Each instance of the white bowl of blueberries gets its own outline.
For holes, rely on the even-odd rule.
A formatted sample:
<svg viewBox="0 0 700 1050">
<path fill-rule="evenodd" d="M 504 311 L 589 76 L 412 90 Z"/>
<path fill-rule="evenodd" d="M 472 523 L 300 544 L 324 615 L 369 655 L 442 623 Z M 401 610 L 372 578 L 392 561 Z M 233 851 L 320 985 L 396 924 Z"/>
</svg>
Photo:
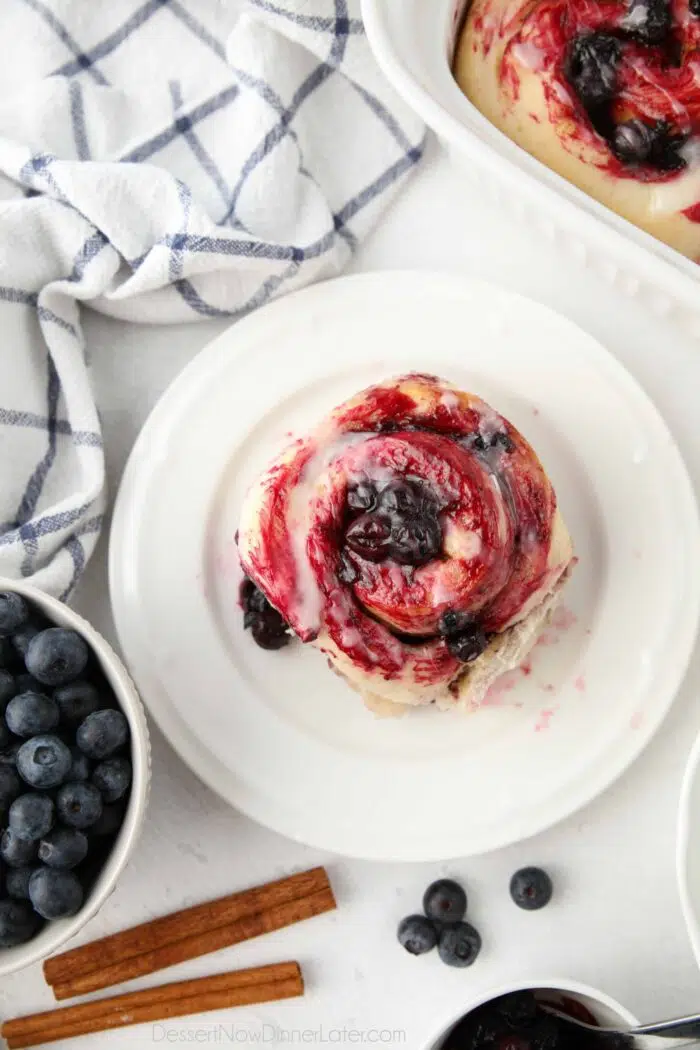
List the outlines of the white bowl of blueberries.
<svg viewBox="0 0 700 1050">
<path fill-rule="evenodd" d="M 61 602 L 24 583 L 0 578 L 0 977 L 48 957 L 80 930 L 108 898 L 129 858 L 145 816 L 150 774 L 150 746 L 144 711 L 128 673 L 110 646 L 85 620 Z"/>
</svg>

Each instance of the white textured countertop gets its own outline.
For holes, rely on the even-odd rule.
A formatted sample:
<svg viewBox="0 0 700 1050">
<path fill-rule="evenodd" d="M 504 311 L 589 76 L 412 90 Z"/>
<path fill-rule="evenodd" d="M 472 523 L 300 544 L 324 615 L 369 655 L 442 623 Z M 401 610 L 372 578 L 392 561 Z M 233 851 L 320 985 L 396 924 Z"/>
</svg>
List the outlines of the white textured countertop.
<svg viewBox="0 0 700 1050">
<path fill-rule="evenodd" d="M 155 730 L 152 798 L 145 830 L 132 863 L 111 899 L 79 937 L 83 941 L 183 906 L 321 862 L 328 866 L 339 900 L 338 912 L 135 982 L 134 987 L 295 957 L 305 969 L 308 991 L 303 999 L 101 1035 L 100 1048 L 197 1043 L 222 1046 L 258 1042 L 273 1046 L 288 1042 L 388 1042 L 387 1030 L 403 1030 L 390 1043 L 419 1049 L 436 1028 L 486 987 L 520 975 L 572 977 L 605 989 L 642 1018 L 700 1010 L 700 980 L 685 933 L 676 890 L 675 835 L 678 794 L 686 757 L 700 725 L 700 668 L 697 659 L 670 715 L 651 747 L 615 787 L 584 811 L 534 840 L 488 856 L 450 865 L 377 865 L 334 858 L 287 841 L 238 815 L 198 782 Z M 681 448 L 697 490 L 700 483 L 699 407 L 700 346 L 621 299 L 572 261 L 563 258 L 471 195 L 456 166 L 433 145 L 420 172 L 354 261 L 354 271 L 411 267 L 457 270 L 497 282 L 557 308 L 601 340 L 626 365 L 662 410 Z M 165 387 L 187 361 L 227 325 L 217 322 L 171 328 L 138 327 L 89 314 L 85 320 L 98 400 L 102 411 L 112 493 L 139 428 Z M 484 937 L 484 952 L 471 970 L 449 970 L 433 955 L 414 960 L 395 944 L 395 927 L 402 915 L 419 907 L 423 889 L 432 878 L 449 871 L 463 879 L 470 895 L 470 915 Z M 519 913 L 507 896 L 510 873 L 525 862 L 546 865 L 554 876 L 558 895 L 550 907 L 538 914 Z M 106 536 L 85 576 L 76 604 L 109 637 L 114 638 L 107 591 Z M 38 966 L 1 981 L 0 1014 L 3 1018 L 52 1005 Z M 96 1036 L 69 1045 L 93 1047 Z"/>
</svg>

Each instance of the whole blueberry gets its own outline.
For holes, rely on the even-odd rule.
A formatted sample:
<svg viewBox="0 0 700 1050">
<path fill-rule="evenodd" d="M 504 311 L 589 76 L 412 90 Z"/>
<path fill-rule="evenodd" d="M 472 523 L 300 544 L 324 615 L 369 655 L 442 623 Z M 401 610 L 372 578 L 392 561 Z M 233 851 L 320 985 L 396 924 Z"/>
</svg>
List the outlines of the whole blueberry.
<svg viewBox="0 0 700 1050">
<path fill-rule="evenodd" d="M 632 119 L 619 123 L 614 130 L 611 145 L 614 154 L 622 162 L 628 164 L 639 164 L 645 162 L 650 156 L 653 145 L 653 126 L 640 119 Z"/>
<path fill-rule="evenodd" d="M 392 523 L 390 550 L 390 558 L 402 565 L 420 566 L 438 556 L 442 545 L 442 530 L 437 517 L 429 514 L 423 514 L 419 516 L 399 519 L 398 523 Z"/>
<path fill-rule="evenodd" d="M 9 701 L 15 694 L 17 690 L 14 676 L 8 671 L 4 669 L 0 669 L 0 714 L 4 711 Z"/>
<path fill-rule="evenodd" d="M 400 944 L 412 955 L 421 955 L 433 949 L 437 943 L 437 931 L 435 926 L 427 917 L 420 915 L 410 915 L 401 921 L 398 928 L 397 935 Z"/>
<path fill-rule="evenodd" d="M 22 742 L 13 738 L 8 745 L 3 747 L 0 751 L 0 767 L 5 766 L 10 766 L 16 769 L 16 758 Z"/>
<path fill-rule="evenodd" d="M 669 0 L 631 0 L 626 17 L 622 21 L 621 26 L 629 35 L 643 44 L 650 45 L 662 43 L 670 31 L 672 22 Z"/>
<path fill-rule="evenodd" d="M 105 802 L 112 803 L 123 797 L 131 784 L 132 774 L 131 762 L 127 758 L 120 756 L 114 756 L 96 765 L 92 775 L 92 782 L 99 790 Z"/>
<path fill-rule="evenodd" d="M 25 658 L 27 670 L 43 684 L 49 686 L 59 686 L 75 679 L 84 671 L 88 661 L 89 652 L 86 642 L 76 631 L 66 628 L 53 627 L 42 631 L 31 640 Z"/>
<path fill-rule="evenodd" d="M 5 882 L 7 896 L 16 900 L 29 900 L 29 880 L 35 868 L 32 866 L 25 866 L 12 869 L 8 871 Z"/>
<path fill-rule="evenodd" d="M 448 610 L 442 616 L 439 623 L 439 633 L 447 637 L 461 633 L 472 628 L 475 622 L 473 615 L 469 613 L 456 610 Z"/>
<path fill-rule="evenodd" d="M 4 721 L 0 721 L 0 752 L 2 752 L 11 745 L 14 739 L 15 739 Z"/>
<path fill-rule="evenodd" d="M 107 709 L 94 712 L 86 717 L 78 728 L 76 735 L 76 742 L 81 751 L 89 757 L 94 759 L 101 760 L 113 754 L 126 744 L 129 736 L 128 722 L 121 711 L 112 709 Z"/>
<path fill-rule="evenodd" d="M 1 900 L 0 905 L 0 948 L 9 948 L 25 943 L 33 936 L 39 925 L 37 916 L 27 902 L 12 900 Z"/>
<path fill-rule="evenodd" d="M 39 735 L 28 740 L 20 747 L 17 757 L 17 768 L 20 775 L 28 784 L 39 789 L 47 789 L 55 787 L 65 781 L 72 764 L 71 752 L 64 742 L 55 735 Z"/>
<path fill-rule="evenodd" d="M 29 646 L 32 639 L 40 632 L 41 628 L 36 623 L 28 622 L 12 634 L 11 639 L 11 643 L 16 656 L 21 658 L 23 663 Z"/>
<path fill-rule="evenodd" d="M 76 746 L 71 749 L 72 762 L 70 770 L 66 780 L 71 782 L 84 781 L 90 779 L 91 767 L 90 760 Z"/>
<path fill-rule="evenodd" d="M 381 514 L 368 512 L 361 515 L 350 524 L 345 534 L 345 543 L 348 548 L 368 561 L 377 562 L 381 561 L 388 556 L 392 529 L 389 517 Z"/>
<path fill-rule="evenodd" d="M 72 916 L 78 912 L 83 902 L 83 889 L 78 879 L 72 872 L 59 869 L 43 867 L 34 871 L 29 881 L 29 894 L 31 902 L 36 912 L 45 919 L 52 920 Z"/>
<path fill-rule="evenodd" d="M 382 509 L 394 515 L 404 516 L 415 516 L 419 511 L 424 500 L 422 494 L 416 485 L 411 483 L 397 480 L 386 485 L 381 492 L 379 502 Z"/>
<path fill-rule="evenodd" d="M 568 79 L 584 105 L 588 108 L 600 106 L 612 100 L 617 91 L 618 79 L 617 69 L 621 56 L 621 46 L 619 40 L 610 34 L 603 32 L 587 32 L 580 35 L 573 40 L 567 59 L 566 68 Z"/>
<path fill-rule="evenodd" d="M 513 900 L 519 907 L 525 910 L 538 910 L 546 906 L 551 899 L 553 891 L 552 881 L 547 873 L 538 867 L 526 867 L 517 871 L 512 877 L 510 884 L 510 893 Z"/>
<path fill-rule="evenodd" d="M 347 504 L 350 509 L 354 511 L 360 512 L 373 510 L 376 505 L 377 499 L 377 491 L 369 481 L 363 480 L 348 489 L 346 499 Z"/>
<path fill-rule="evenodd" d="M 126 811 L 126 805 L 123 799 L 113 804 L 108 804 L 103 806 L 102 813 L 99 819 L 89 829 L 91 836 L 107 837 L 116 835 L 123 823 Z"/>
<path fill-rule="evenodd" d="M 40 839 L 46 835 L 53 825 L 55 813 L 53 800 L 49 796 L 36 793 L 27 793 L 16 798 L 10 806 L 8 827 L 18 838 L 33 842 Z"/>
<path fill-rule="evenodd" d="M 35 860 L 37 853 L 37 842 L 22 839 L 10 828 L 6 828 L 0 837 L 0 858 L 10 867 L 22 867 L 30 864 Z"/>
<path fill-rule="evenodd" d="M 15 735 L 26 738 L 39 734 L 48 733 L 58 725 L 59 719 L 59 712 L 58 707 L 54 700 L 42 693 L 24 692 L 12 698 L 9 702 L 5 712 L 5 720 L 8 727 Z"/>
<path fill-rule="evenodd" d="M 426 916 L 432 920 L 456 922 L 463 919 L 467 909 L 467 897 L 463 887 L 453 880 L 449 879 L 440 879 L 431 884 L 425 892 L 423 899 L 423 908 Z"/>
<path fill-rule="evenodd" d="M 22 787 L 20 779 L 14 767 L 10 765 L 0 765 L 0 813 L 6 811 L 9 807 L 12 801 L 20 795 L 22 791 Z"/>
<path fill-rule="evenodd" d="M 0 635 L 9 636 L 25 623 L 29 616 L 29 607 L 26 600 L 19 594 L 14 592 L 0 592 Z"/>
<path fill-rule="evenodd" d="M 87 836 L 77 828 L 57 826 L 40 841 L 38 853 L 39 860 L 50 867 L 67 870 L 75 867 L 86 858 L 89 846 Z"/>
<path fill-rule="evenodd" d="M 482 943 L 480 935 L 476 929 L 470 924 L 465 922 L 446 923 L 440 930 L 438 942 L 438 952 L 443 962 L 454 967 L 467 967 L 472 965 L 481 950 Z"/>
<path fill-rule="evenodd" d="M 52 695 L 58 705 L 62 722 L 69 724 L 77 724 L 81 722 L 90 714 L 98 709 L 100 705 L 100 698 L 97 688 L 91 683 L 84 680 L 78 680 L 56 688 Z"/>
<path fill-rule="evenodd" d="M 450 653 L 462 663 L 469 663 L 480 657 L 487 647 L 489 639 L 482 627 L 476 622 L 460 633 L 447 636 L 447 647 Z"/>
<path fill-rule="evenodd" d="M 59 788 L 56 798 L 56 803 L 59 819 L 65 824 L 82 830 L 94 825 L 101 815 L 103 806 L 100 792 L 94 785 L 84 782 L 70 782 Z"/>
</svg>

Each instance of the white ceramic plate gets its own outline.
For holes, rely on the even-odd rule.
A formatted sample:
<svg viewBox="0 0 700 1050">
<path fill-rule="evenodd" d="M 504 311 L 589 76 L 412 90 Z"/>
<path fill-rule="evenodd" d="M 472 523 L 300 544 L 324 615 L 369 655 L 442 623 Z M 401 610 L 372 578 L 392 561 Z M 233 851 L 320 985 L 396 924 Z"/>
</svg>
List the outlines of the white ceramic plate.
<svg viewBox="0 0 700 1050">
<path fill-rule="evenodd" d="M 698 736 L 688 760 L 681 793 L 677 847 L 677 871 L 682 910 L 697 963 L 700 967 L 700 736 Z"/>
<path fill-rule="evenodd" d="M 338 279 L 294 294 L 244 319 L 204 350 L 169 389 L 147 423 L 130 458 L 116 506 L 110 552 L 111 589 L 119 637 L 143 697 L 171 743 L 205 782 L 251 817 L 293 838 L 348 855 L 379 859 L 424 860 L 483 852 L 526 837 L 567 816 L 606 788 L 639 754 L 662 720 L 682 679 L 694 638 L 698 613 L 700 536 L 696 507 L 680 455 L 653 405 L 616 361 L 588 336 L 544 307 L 482 283 L 451 276 L 406 272 Z M 240 575 L 234 538 L 240 501 L 249 482 L 292 434 L 304 433 L 338 402 L 370 383 L 409 370 L 432 371 L 482 395 L 518 426 L 537 448 L 553 479 L 580 559 L 555 626 L 535 652 L 530 674 L 513 674 L 475 715 L 420 710 L 398 719 L 376 720 L 314 650 L 296 645 L 275 654 L 261 652 L 243 630 L 237 595 Z"/>
</svg>

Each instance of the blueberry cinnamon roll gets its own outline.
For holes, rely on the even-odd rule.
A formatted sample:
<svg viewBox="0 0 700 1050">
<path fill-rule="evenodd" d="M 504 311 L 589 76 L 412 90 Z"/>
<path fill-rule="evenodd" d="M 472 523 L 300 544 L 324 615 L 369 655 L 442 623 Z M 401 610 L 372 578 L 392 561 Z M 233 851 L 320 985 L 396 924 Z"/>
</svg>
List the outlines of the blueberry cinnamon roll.
<svg viewBox="0 0 700 1050">
<path fill-rule="evenodd" d="M 279 639 L 287 627 L 303 642 L 314 644 L 373 708 L 434 703 L 443 708 L 477 703 L 496 677 L 521 662 L 557 599 L 572 562 L 572 545 L 546 472 L 525 437 L 483 401 L 433 376 L 412 374 L 367 389 L 333 411 L 310 436 L 292 443 L 251 487 L 242 507 L 238 544 L 241 562 L 248 579 L 248 625 L 260 634 L 268 621 Z M 263 611 L 257 621 L 250 609 L 251 597 Z"/>
<path fill-rule="evenodd" d="M 473 0 L 457 47 L 454 69 L 460 87 L 483 114 L 522 148 L 617 213 L 695 261 L 700 254 L 700 0 Z"/>
</svg>

